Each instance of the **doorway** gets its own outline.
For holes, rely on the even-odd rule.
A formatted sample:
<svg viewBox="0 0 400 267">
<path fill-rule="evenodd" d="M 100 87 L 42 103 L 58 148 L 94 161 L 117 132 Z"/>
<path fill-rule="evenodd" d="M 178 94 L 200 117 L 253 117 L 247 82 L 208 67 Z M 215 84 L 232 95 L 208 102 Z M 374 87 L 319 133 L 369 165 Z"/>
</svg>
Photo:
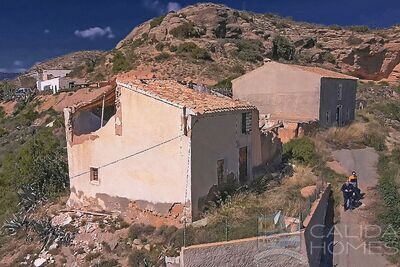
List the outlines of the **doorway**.
<svg viewBox="0 0 400 267">
<path fill-rule="evenodd" d="M 342 105 L 338 105 L 336 108 L 336 120 L 337 126 L 342 126 Z"/>
<path fill-rule="evenodd" d="M 239 180 L 241 183 L 245 183 L 247 180 L 248 173 L 247 166 L 247 147 L 243 147 L 239 149 Z"/>
</svg>

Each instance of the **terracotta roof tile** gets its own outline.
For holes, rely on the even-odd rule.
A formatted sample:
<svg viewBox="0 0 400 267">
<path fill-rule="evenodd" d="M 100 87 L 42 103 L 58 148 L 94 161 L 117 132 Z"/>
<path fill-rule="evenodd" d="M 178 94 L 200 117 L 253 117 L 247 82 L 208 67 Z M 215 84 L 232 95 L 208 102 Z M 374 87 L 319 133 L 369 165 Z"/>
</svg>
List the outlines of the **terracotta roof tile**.
<svg viewBox="0 0 400 267">
<path fill-rule="evenodd" d="M 243 110 L 256 109 L 256 107 L 245 101 L 239 100 L 234 100 L 228 97 L 213 94 L 205 92 L 201 92 L 190 88 L 176 81 L 170 80 L 164 80 L 150 79 L 146 80 L 134 79 L 121 75 L 117 80 L 117 82 L 130 85 L 155 97 L 189 108 L 193 111 L 200 114 L 207 113 L 211 113 L 238 110 Z"/>
</svg>

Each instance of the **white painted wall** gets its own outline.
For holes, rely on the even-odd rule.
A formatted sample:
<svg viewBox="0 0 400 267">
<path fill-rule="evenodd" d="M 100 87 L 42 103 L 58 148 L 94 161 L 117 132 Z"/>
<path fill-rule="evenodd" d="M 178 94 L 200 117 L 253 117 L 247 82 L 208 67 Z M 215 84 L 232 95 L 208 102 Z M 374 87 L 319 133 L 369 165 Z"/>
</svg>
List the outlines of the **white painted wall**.
<svg viewBox="0 0 400 267">
<path fill-rule="evenodd" d="M 123 198 L 145 203 L 154 208 L 170 206 L 175 203 L 185 203 L 185 188 L 190 188 L 190 172 L 188 158 L 190 140 L 188 136 L 183 136 L 182 118 L 183 112 L 182 108 L 169 104 L 120 86 L 121 90 L 120 100 L 122 115 L 122 136 L 115 135 L 116 116 L 109 120 L 107 124 L 99 130 L 90 134 L 90 138 L 83 142 L 67 145 L 68 151 L 69 172 L 71 179 L 71 193 L 69 204 L 80 206 L 94 203 L 102 208 L 111 209 L 106 202 L 106 198 Z M 159 144 L 179 136 L 177 139 L 146 151 L 140 154 L 99 169 L 99 183 L 92 183 L 88 172 L 91 167 L 99 167 Z M 190 202 L 190 195 L 188 195 L 186 201 Z M 68 109 L 65 116 L 68 121 Z"/>
<path fill-rule="evenodd" d="M 47 90 L 51 90 L 53 93 L 53 94 L 57 93 L 60 89 L 60 78 L 56 78 L 52 79 L 43 81 L 37 81 L 37 89 L 42 92 L 43 91 Z"/>
</svg>

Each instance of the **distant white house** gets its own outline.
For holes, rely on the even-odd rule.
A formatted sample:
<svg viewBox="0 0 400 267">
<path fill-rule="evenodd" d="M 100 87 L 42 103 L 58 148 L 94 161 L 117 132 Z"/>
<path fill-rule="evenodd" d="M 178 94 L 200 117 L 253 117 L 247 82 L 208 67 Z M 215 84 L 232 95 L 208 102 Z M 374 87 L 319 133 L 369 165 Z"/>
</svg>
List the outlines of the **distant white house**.
<svg viewBox="0 0 400 267">
<path fill-rule="evenodd" d="M 46 70 L 41 70 L 37 71 L 37 89 L 40 91 L 52 91 L 55 95 L 59 90 L 64 89 L 69 89 L 74 87 L 76 83 L 66 76 L 73 70 L 68 70 L 56 69 L 48 70 L 44 69 Z"/>
<path fill-rule="evenodd" d="M 79 87 L 84 87 L 86 84 L 84 80 L 80 79 L 74 79 L 67 77 L 56 77 L 58 78 L 48 79 L 50 80 L 37 81 L 37 88 L 40 92 L 47 91 L 52 91 L 54 95 L 55 94 L 61 90 L 74 89 L 72 88 Z"/>
</svg>

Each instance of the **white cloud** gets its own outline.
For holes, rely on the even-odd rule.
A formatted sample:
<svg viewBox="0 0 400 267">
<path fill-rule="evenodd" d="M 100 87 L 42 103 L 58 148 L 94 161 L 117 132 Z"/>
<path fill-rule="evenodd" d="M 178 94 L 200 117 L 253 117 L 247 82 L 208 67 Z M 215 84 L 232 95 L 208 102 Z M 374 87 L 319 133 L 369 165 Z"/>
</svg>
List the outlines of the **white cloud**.
<svg viewBox="0 0 400 267">
<path fill-rule="evenodd" d="M 181 10 L 181 5 L 177 2 L 167 2 L 166 4 L 159 0 L 142 0 L 143 6 L 148 9 L 154 11 L 160 15 L 167 13 L 171 11 L 178 11 L 180 8 Z"/>
<path fill-rule="evenodd" d="M 15 60 L 13 63 L 14 66 L 22 66 L 23 64 L 24 63 L 20 60 Z"/>
<path fill-rule="evenodd" d="M 115 36 L 112 31 L 111 27 L 108 26 L 104 28 L 97 27 L 93 27 L 88 29 L 82 30 L 75 30 L 74 34 L 79 37 L 81 38 L 85 38 L 93 40 L 94 39 L 98 37 L 114 38 Z"/>
<path fill-rule="evenodd" d="M 50 32 L 50 30 L 48 29 L 44 29 L 44 34 L 49 34 Z"/>
<path fill-rule="evenodd" d="M 167 6 L 167 10 L 168 12 L 173 11 L 177 11 L 181 9 L 181 5 L 179 3 L 175 2 L 168 2 Z"/>
</svg>

